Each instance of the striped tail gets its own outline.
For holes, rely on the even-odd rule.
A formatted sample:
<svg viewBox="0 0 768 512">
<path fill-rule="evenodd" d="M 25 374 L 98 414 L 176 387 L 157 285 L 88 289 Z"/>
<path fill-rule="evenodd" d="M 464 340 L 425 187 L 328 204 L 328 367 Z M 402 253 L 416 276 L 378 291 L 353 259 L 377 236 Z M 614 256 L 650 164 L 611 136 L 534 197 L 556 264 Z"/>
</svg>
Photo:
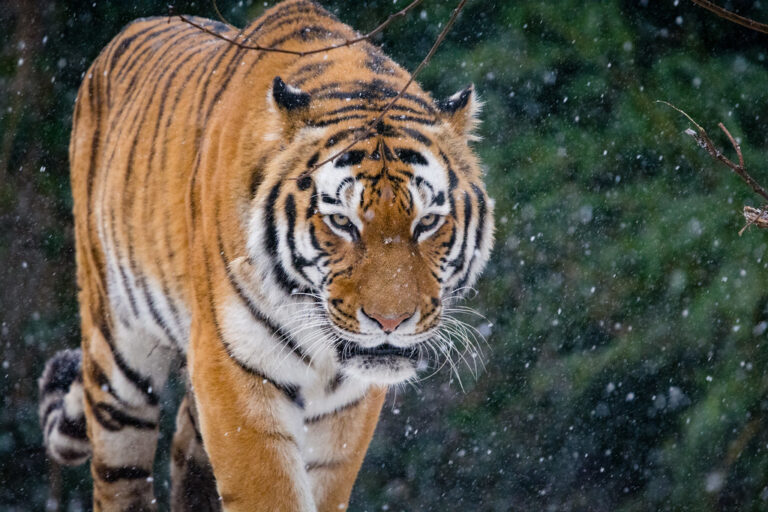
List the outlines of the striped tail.
<svg viewBox="0 0 768 512">
<path fill-rule="evenodd" d="M 84 414 L 84 404 L 81 365 L 82 356 L 81 349 L 60 351 L 49 360 L 41 377 L 38 381 L 40 402 L 39 411 L 41 425 L 44 435 L 44 444 L 49 455 L 59 463 L 67 465 L 78 465 L 84 463 L 92 453 L 86 432 L 86 422 Z"/>
</svg>

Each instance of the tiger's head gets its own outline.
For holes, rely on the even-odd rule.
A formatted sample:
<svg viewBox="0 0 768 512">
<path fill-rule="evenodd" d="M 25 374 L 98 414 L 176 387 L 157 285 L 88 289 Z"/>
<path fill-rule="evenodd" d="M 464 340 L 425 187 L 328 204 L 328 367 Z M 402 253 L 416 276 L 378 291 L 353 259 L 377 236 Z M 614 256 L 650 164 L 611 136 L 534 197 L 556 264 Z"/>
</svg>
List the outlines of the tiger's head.
<svg viewBox="0 0 768 512">
<path fill-rule="evenodd" d="M 358 102 L 353 91 L 304 92 L 276 78 L 269 95 L 275 126 L 271 133 L 280 132 L 277 155 L 265 164 L 264 180 L 255 199 L 249 248 L 251 255 L 267 255 L 260 273 L 293 301 L 311 301 L 314 306 L 306 319 L 305 344 L 310 353 L 330 352 L 345 374 L 376 383 L 396 383 L 412 378 L 430 354 L 450 352 L 449 340 L 439 332 L 444 319 L 444 301 L 471 287 L 489 257 L 493 236 L 493 206 L 486 193 L 479 164 L 469 146 L 479 104 L 471 86 L 442 102 L 434 102 L 425 94 L 406 94 L 361 140 L 348 147 L 381 112 Z"/>
</svg>

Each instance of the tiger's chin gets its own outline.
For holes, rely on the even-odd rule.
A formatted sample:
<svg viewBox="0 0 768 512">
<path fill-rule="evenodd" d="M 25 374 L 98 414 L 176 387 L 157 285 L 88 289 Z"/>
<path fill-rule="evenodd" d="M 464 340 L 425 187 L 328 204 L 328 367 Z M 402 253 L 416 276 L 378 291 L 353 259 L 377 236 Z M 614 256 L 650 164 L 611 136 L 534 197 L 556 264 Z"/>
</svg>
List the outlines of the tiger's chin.
<svg viewBox="0 0 768 512">
<path fill-rule="evenodd" d="M 396 384 L 415 379 L 418 370 L 421 365 L 420 361 L 394 355 L 392 356 L 354 356 L 344 361 L 343 371 L 350 377 L 367 383 L 385 385 Z"/>
<path fill-rule="evenodd" d="M 421 351 L 418 346 L 404 347 L 399 347 L 386 343 L 373 347 L 367 348 L 353 342 L 348 342 L 341 354 L 343 371 L 350 377 L 366 382 L 385 385 L 396 384 L 415 379 L 418 370 L 427 367 L 421 356 Z"/>
</svg>

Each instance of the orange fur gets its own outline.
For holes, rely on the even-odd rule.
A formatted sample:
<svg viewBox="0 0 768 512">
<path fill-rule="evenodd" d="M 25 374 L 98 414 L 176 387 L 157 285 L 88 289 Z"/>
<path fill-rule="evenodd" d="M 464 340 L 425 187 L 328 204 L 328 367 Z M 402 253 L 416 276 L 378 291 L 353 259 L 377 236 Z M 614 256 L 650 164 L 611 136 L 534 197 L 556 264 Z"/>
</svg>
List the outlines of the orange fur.
<svg viewBox="0 0 768 512">
<path fill-rule="evenodd" d="M 341 238 L 321 215 L 312 215 L 312 195 L 296 181 L 312 160 L 321 161 L 332 155 L 378 114 L 390 97 L 384 91 L 401 89 L 409 75 L 367 42 L 306 57 L 239 49 L 176 19 L 157 18 L 135 21 L 112 41 L 90 68 L 78 95 L 70 150 L 83 339 L 83 368 L 88 434 L 92 444 L 95 510 L 153 509 L 151 481 L 143 477 L 151 471 L 159 410 L 155 399 L 167 372 L 167 354 L 186 350 L 192 388 L 179 416 L 174 458 L 181 469 L 208 455 L 224 510 L 337 510 L 347 506 L 353 483 L 374 430 L 385 395 L 384 387 L 371 386 L 362 400 L 320 418 L 303 417 L 303 426 L 332 448 L 333 459 L 312 460 L 287 418 L 301 417 L 301 402 L 287 400 L 280 374 L 265 378 L 236 360 L 225 343 L 227 305 L 238 299 L 238 283 L 258 281 L 260 271 L 249 263 L 248 235 L 251 210 L 274 199 L 274 211 L 296 213 L 296 229 L 313 230 L 321 247 L 331 255 L 328 296 L 336 301 L 329 315 L 339 329 L 358 333 L 357 310 L 394 322 L 420 311 L 416 333 L 428 332 L 439 324 L 444 287 L 435 270 L 445 264 L 453 232 L 489 237 L 492 229 L 474 219 L 491 215 L 478 163 L 466 143 L 474 123 L 475 99 L 441 111 L 415 82 L 384 121 L 393 130 L 413 134 L 407 141 L 383 128 L 354 147 L 370 156 L 356 166 L 366 184 L 358 214 L 365 224 L 359 244 Z M 352 39 L 356 33 L 310 1 L 289 0 L 271 9 L 241 32 L 207 20 L 195 20 L 230 38 L 300 51 Z M 451 168 L 454 209 L 434 235 L 422 242 L 412 240 L 412 224 L 417 221 L 402 177 L 412 174 L 409 164 L 392 153 L 401 150 L 424 151 L 441 156 L 441 164 Z M 277 76 L 310 94 L 312 107 L 289 108 L 275 103 L 273 87 Z M 369 92 L 355 115 L 325 115 L 350 105 L 341 92 L 354 88 Z M 456 279 L 469 280 L 473 253 L 456 263 Z M 195 435 L 201 435 L 206 454 L 195 443 Z M 191 318 L 186 343 L 184 316 Z M 340 137 L 332 144 L 327 140 L 334 132 Z"/>
</svg>

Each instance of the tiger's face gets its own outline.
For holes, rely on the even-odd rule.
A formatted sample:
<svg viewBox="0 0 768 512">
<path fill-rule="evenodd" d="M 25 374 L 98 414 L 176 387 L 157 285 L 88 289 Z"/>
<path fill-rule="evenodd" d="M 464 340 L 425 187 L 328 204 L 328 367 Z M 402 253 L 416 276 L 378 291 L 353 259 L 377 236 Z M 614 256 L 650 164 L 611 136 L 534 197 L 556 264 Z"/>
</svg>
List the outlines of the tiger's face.
<svg viewBox="0 0 768 512">
<path fill-rule="evenodd" d="M 251 244 L 265 246 L 273 266 L 270 273 L 285 291 L 301 298 L 307 293 L 321 306 L 323 345 L 332 349 L 343 373 L 376 383 L 396 383 L 413 377 L 432 352 L 444 352 L 437 340 L 442 321 L 444 300 L 471 286 L 487 260 L 492 242 L 492 206 L 484 190 L 478 165 L 467 145 L 446 123 L 434 127 L 429 135 L 389 120 L 380 122 L 375 132 L 308 174 L 301 174 L 345 149 L 358 132 L 355 127 L 326 129 L 306 128 L 295 133 L 292 144 L 273 162 L 280 176 L 264 199 L 265 211 L 256 217 L 266 236 Z"/>
</svg>

